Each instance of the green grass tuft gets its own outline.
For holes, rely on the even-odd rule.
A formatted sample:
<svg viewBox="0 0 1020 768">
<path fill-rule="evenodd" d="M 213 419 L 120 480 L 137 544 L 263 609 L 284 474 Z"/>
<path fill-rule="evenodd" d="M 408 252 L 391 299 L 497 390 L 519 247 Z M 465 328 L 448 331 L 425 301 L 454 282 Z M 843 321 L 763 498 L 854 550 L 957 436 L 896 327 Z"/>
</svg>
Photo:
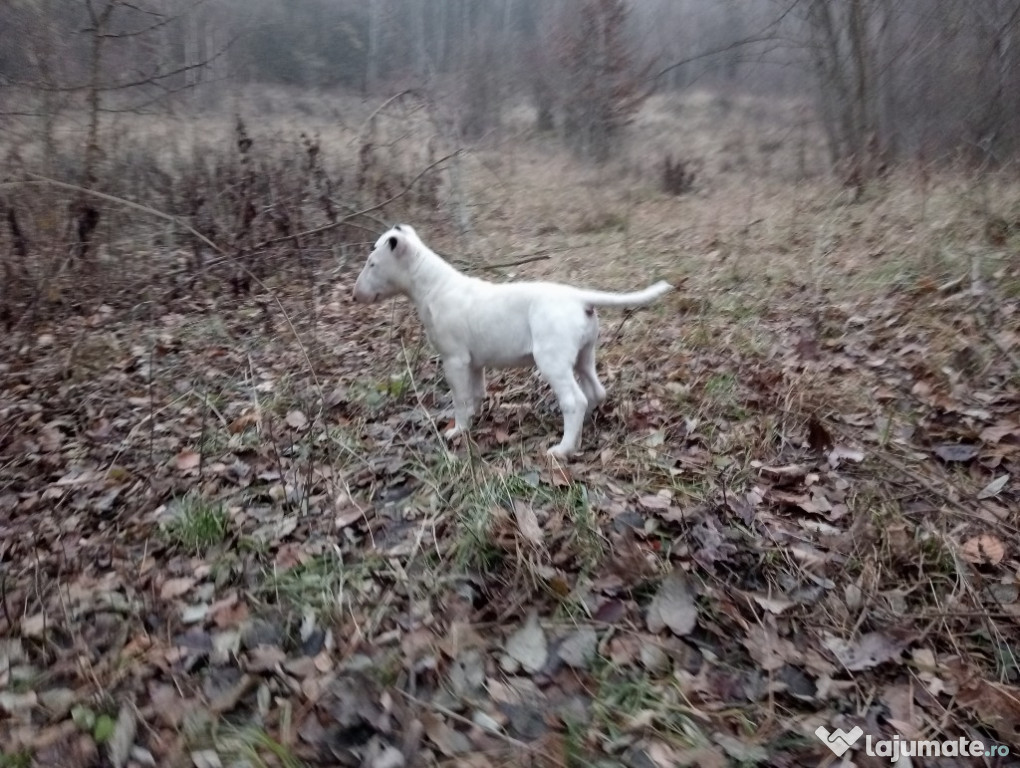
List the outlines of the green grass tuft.
<svg viewBox="0 0 1020 768">
<path fill-rule="evenodd" d="M 231 520 L 229 514 L 222 505 L 211 502 L 193 494 L 188 494 L 175 503 L 174 517 L 162 526 L 162 534 L 169 543 L 193 552 L 202 553 L 224 542 L 231 528 Z"/>
</svg>

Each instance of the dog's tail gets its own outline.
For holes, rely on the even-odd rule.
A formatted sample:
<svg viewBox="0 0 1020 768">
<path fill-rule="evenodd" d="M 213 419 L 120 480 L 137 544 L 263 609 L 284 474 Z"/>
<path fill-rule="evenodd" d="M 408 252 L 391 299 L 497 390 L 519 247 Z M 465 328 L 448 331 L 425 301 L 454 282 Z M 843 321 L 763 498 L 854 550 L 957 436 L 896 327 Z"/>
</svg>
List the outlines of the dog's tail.
<svg viewBox="0 0 1020 768">
<path fill-rule="evenodd" d="M 661 281 L 641 291 L 626 293 L 618 293 L 578 289 L 578 294 L 582 300 L 594 306 L 615 307 L 641 307 L 649 304 L 673 289 L 672 285 L 665 281 Z"/>
</svg>

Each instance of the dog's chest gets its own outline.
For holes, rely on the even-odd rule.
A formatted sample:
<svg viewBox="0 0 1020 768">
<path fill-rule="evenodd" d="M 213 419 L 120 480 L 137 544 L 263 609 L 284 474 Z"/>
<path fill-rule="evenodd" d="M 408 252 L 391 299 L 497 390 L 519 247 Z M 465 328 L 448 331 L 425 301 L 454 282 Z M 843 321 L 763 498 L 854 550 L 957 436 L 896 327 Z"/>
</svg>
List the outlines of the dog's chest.
<svg viewBox="0 0 1020 768">
<path fill-rule="evenodd" d="M 425 330 L 426 336 L 432 346 L 442 354 L 446 351 L 443 347 L 442 340 L 442 334 L 438 333 L 435 315 L 427 304 L 419 308 L 419 315 Z"/>
</svg>

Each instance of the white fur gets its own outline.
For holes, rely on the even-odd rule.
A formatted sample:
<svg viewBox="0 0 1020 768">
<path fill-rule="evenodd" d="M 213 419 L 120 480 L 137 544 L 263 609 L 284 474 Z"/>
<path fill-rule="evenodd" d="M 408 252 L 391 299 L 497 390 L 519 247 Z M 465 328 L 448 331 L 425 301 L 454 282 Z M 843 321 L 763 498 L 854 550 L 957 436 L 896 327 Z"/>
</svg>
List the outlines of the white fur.
<svg viewBox="0 0 1020 768">
<path fill-rule="evenodd" d="M 605 399 L 606 393 L 596 374 L 595 358 L 598 330 L 595 306 L 632 307 L 647 305 L 673 288 L 662 281 L 642 291 L 623 294 L 585 290 L 561 284 L 542 282 L 516 282 L 496 284 L 462 274 L 427 247 L 409 225 L 398 225 L 379 238 L 355 284 L 354 297 L 360 302 L 376 302 L 401 293 L 411 298 L 431 342 L 441 357 L 454 400 L 455 425 L 444 434 L 448 440 L 468 430 L 471 418 L 485 397 L 484 368 L 536 366 L 553 389 L 563 414 L 564 426 L 562 441 L 547 452 L 561 459 L 577 451 L 584 417 Z"/>
</svg>

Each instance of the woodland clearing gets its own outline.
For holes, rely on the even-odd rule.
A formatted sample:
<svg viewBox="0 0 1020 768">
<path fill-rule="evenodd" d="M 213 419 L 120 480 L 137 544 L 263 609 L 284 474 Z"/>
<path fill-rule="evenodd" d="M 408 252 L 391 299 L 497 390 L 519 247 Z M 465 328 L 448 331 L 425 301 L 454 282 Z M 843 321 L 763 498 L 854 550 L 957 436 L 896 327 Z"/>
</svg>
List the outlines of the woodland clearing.
<svg viewBox="0 0 1020 768">
<path fill-rule="evenodd" d="M 547 137 L 528 133 L 471 151 L 389 133 L 370 109 L 348 130 L 319 119 L 132 128 L 114 158 L 126 168 L 110 195 L 146 206 L 146 212 L 107 199 L 91 255 L 55 258 L 63 227 L 56 214 L 76 193 L 33 178 L 4 185 L 24 243 L 5 228 L 0 254 L 18 272 L 23 314 L 9 315 L 0 350 L 0 765 L 304 765 L 625 766 L 828 765 L 835 759 L 813 731 L 859 726 L 874 738 L 976 738 L 1020 749 L 1020 181 L 1014 169 L 901 167 L 854 195 L 819 169 L 817 140 L 771 129 L 767 101 L 698 95 L 681 103 L 652 99 L 634 124 L 630 153 L 602 168 L 581 167 Z M 552 396 L 526 371 L 495 373 L 471 443 L 448 452 L 440 435 L 453 411 L 440 369 L 407 302 L 357 307 L 350 290 L 376 233 L 408 220 L 437 251 L 489 279 L 553 279 L 614 290 L 666 279 L 679 289 L 645 311 L 604 315 L 598 370 L 609 392 L 574 461 L 558 465 L 543 454 L 559 418 Z M 697 172 L 692 190 L 676 197 L 658 189 L 664 155 L 685 158 Z M 158 139 L 158 131 L 208 141 L 201 152 Z M 1002 756 L 977 763 L 947 757 L 915 765 L 1011 765 Z M 857 751 L 856 766 L 886 764 Z"/>
</svg>

